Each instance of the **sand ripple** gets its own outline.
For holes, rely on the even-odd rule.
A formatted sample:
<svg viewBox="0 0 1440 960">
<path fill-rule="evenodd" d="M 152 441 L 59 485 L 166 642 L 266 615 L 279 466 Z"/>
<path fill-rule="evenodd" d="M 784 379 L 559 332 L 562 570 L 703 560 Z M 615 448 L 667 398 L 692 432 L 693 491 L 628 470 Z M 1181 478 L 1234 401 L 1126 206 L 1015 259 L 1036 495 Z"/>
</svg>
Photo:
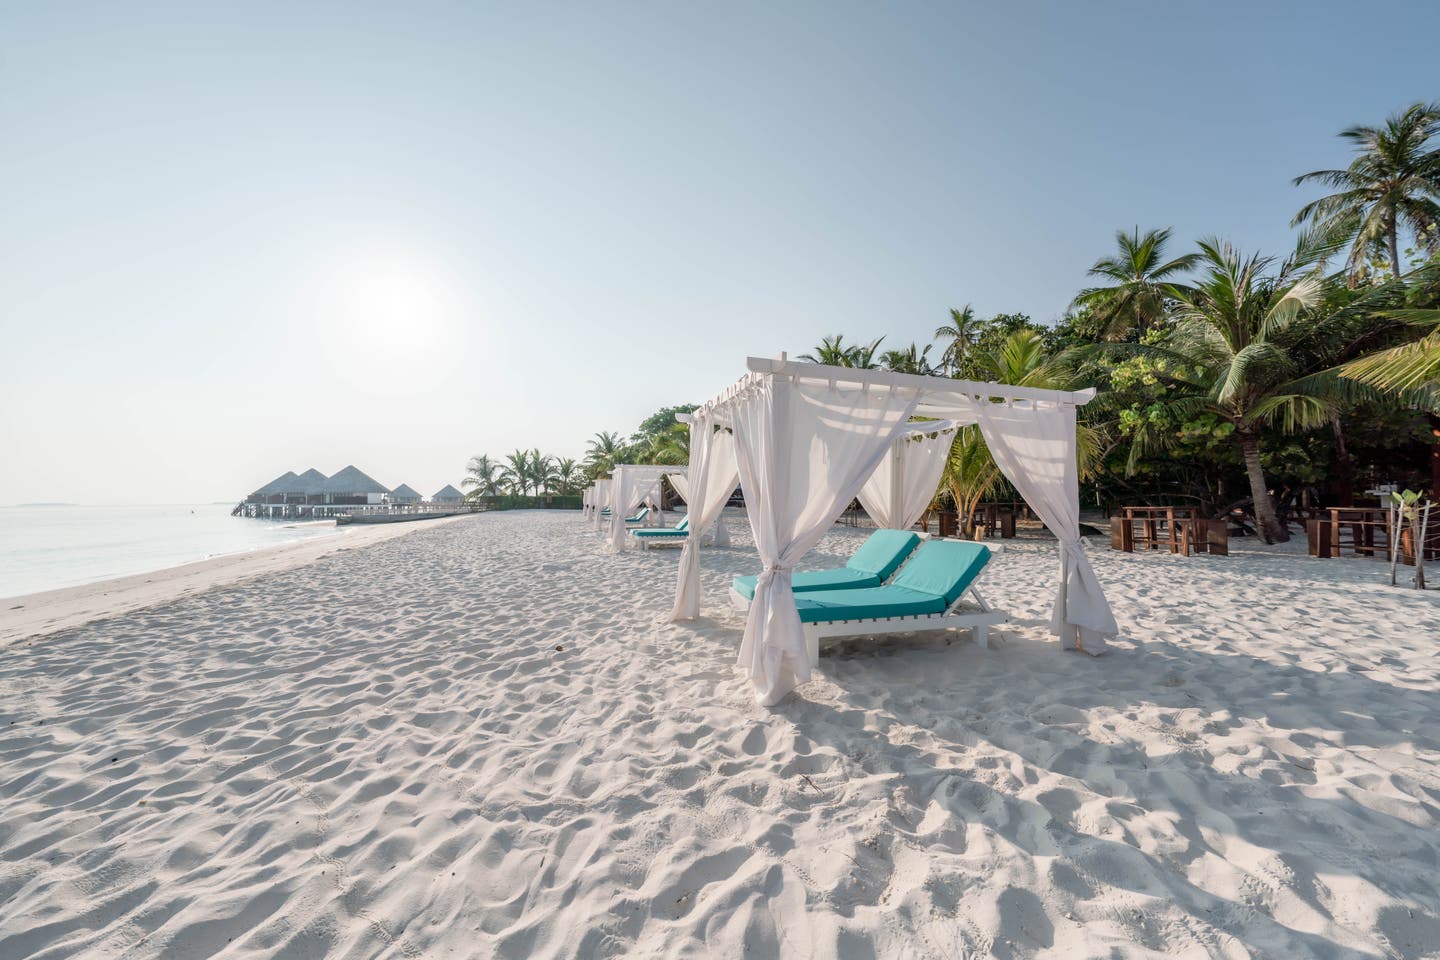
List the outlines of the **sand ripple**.
<svg viewBox="0 0 1440 960">
<path fill-rule="evenodd" d="M 765 956 L 826 957 L 1440 957 L 1440 598 L 1381 587 L 1382 565 L 1255 550 L 1212 560 L 1093 553 L 1125 633 L 1107 658 L 1061 654 L 1045 635 L 1054 547 L 1021 541 L 995 564 L 988 592 L 1017 619 L 982 652 L 964 639 L 924 635 L 828 646 L 820 677 L 772 712 L 758 708 L 732 666 L 742 621 L 723 605 L 728 577 L 756 566 L 746 536 L 706 557 L 704 621 L 668 624 L 676 551 L 611 556 L 573 514 L 489 515 L 328 557 L 302 568 L 0 650 L 0 958 Z M 810 560 L 841 561 L 861 534 L 838 528 Z"/>
</svg>

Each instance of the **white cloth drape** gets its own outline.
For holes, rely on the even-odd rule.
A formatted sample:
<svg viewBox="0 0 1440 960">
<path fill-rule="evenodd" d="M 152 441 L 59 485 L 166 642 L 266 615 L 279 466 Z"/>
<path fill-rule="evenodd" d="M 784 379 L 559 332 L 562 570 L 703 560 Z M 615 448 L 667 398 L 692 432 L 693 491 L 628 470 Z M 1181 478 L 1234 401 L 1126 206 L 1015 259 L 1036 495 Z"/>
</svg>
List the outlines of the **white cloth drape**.
<svg viewBox="0 0 1440 960">
<path fill-rule="evenodd" d="M 692 619 L 698 616 L 700 591 L 699 570 L 700 539 L 709 524 L 716 524 L 716 544 L 722 545 L 720 537 L 724 527 L 720 515 L 739 481 L 734 440 L 729 431 L 715 431 L 713 420 L 705 414 L 699 414 L 691 422 L 690 460 L 689 475 L 684 488 L 676 483 L 676 488 L 687 501 L 690 534 L 685 537 L 677 575 L 677 593 L 671 619 Z"/>
<path fill-rule="evenodd" d="M 946 422 L 933 424 L 932 432 L 919 434 L 907 431 L 892 442 L 881 462 L 856 495 L 868 514 L 880 528 L 907 530 L 915 524 L 933 500 L 948 459 L 955 434 L 955 424 Z M 926 424 L 911 424 L 910 428 L 921 428 Z"/>
<path fill-rule="evenodd" d="M 713 544 L 718 547 L 726 547 L 730 545 L 729 532 L 723 518 L 724 503 L 722 503 L 711 532 Z M 666 474 L 667 478 L 680 496 L 686 501 L 687 505 L 692 503 L 688 478 L 683 474 Z M 727 441 L 729 454 L 729 471 L 734 473 L 733 454 L 733 441 Z M 735 473 L 735 479 L 729 483 L 726 502 L 738 483 L 738 473 Z M 692 512 L 692 528 L 696 530 L 698 536 L 701 529 L 693 526 L 698 519 L 698 513 Z M 719 488 L 715 487 L 717 494 Z"/>
<path fill-rule="evenodd" d="M 611 489 L 610 547 L 616 551 L 624 550 L 626 529 L 625 517 L 644 502 L 659 502 L 659 475 L 653 467 L 622 466 L 616 466 Z"/>
<path fill-rule="evenodd" d="M 810 550 L 873 471 L 914 410 L 918 396 L 915 390 L 845 388 L 773 378 L 758 383 L 734 399 L 730 409 L 738 467 L 750 522 L 762 568 L 751 604 L 738 661 L 748 672 L 759 703 L 772 706 L 810 676 L 809 659 L 791 585 L 791 568 Z"/>
<path fill-rule="evenodd" d="M 1079 530 L 1078 470 L 1075 457 L 1076 431 L 1075 408 L 1068 404 L 980 404 L 978 422 L 994 461 L 1060 542 L 1060 584 L 1051 627 L 1065 649 L 1078 647 L 1095 656 L 1106 650 L 1106 638 L 1117 634 L 1117 623 L 1084 549 Z"/>
<path fill-rule="evenodd" d="M 666 478 L 671 484 L 678 494 L 688 505 L 690 501 L 690 491 L 688 477 L 683 474 L 667 474 Z"/>
<path fill-rule="evenodd" d="M 610 487 L 612 483 L 612 479 L 597 479 L 595 486 L 595 494 L 592 504 L 592 525 L 598 530 L 601 526 L 602 515 L 601 514 L 602 508 L 608 505 Z"/>
</svg>

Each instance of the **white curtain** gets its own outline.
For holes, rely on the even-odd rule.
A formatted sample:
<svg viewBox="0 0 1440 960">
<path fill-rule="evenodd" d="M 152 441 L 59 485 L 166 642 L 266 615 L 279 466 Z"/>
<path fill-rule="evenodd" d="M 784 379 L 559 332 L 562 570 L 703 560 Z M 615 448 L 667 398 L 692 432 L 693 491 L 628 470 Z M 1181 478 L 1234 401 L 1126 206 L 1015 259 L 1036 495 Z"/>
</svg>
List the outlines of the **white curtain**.
<svg viewBox="0 0 1440 960">
<path fill-rule="evenodd" d="M 946 465 L 955 433 L 955 425 L 950 422 L 937 422 L 930 433 L 906 432 L 893 441 L 880 464 L 858 492 L 859 501 L 880 528 L 907 530 L 917 522 L 933 499 Z M 923 425 L 911 424 L 912 429 Z"/>
<path fill-rule="evenodd" d="M 690 533 L 684 540 L 677 576 L 676 600 L 672 613 L 672 620 L 692 619 L 698 616 L 700 591 L 699 572 L 700 539 L 709 524 L 718 523 L 720 515 L 739 481 L 734 440 L 729 432 L 715 429 L 713 420 L 708 413 L 697 413 L 691 423 L 690 458 L 689 476 L 685 488 L 676 485 L 687 501 Z"/>
<path fill-rule="evenodd" d="M 650 496 L 650 492 L 656 481 L 653 473 L 626 466 L 617 466 L 612 481 L 611 510 L 609 539 L 611 548 L 616 551 L 623 550 L 627 528 L 625 522 L 626 516 Z"/>
<path fill-rule="evenodd" d="M 730 545 L 729 532 L 723 518 L 724 501 L 714 522 L 712 542 L 716 547 L 725 547 Z M 688 478 L 683 474 L 667 474 L 667 478 L 688 506 L 691 502 L 690 488 Z M 725 499 L 727 501 L 738 483 L 738 474 L 734 471 L 733 442 L 727 438 L 728 471 L 735 474 L 734 478 L 729 484 Z M 692 528 L 696 530 L 698 535 L 703 528 L 695 526 L 699 514 L 692 510 Z M 711 485 L 717 496 L 719 488 Z"/>
<path fill-rule="evenodd" d="M 667 474 L 666 477 L 678 494 L 688 505 L 690 501 L 690 491 L 688 477 L 684 474 Z"/>
<path fill-rule="evenodd" d="M 595 494 L 592 504 L 592 525 L 598 530 L 601 525 L 601 509 L 608 505 L 610 488 L 612 483 L 612 479 L 597 479 L 595 486 Z"/>
<path fill-rule="evenodd" d="M 1106 638 L 1117 634 L 1117 624 L 1080 539 L 1075 407 L 1067 403 L 1028 403 L 1006 404 L 980 403 L 978 421 L 993 459 L 1060 542 L 1060 586 L 1051 626 L 1065 650 L 1077 647 L 1095 656 L 1106 650 Z"/>
<path fill-rule="evenodd" d="M 843 388 L 771 378 L 758 383 L 730 402 L 737 460 L 750 523 L 763 568 L 751 603 L 738 661 L 748 672 L 759 704 L 771 706 L 810 676 L 809 659 L 791 585 L 791 568 L 810 550 L 874 470 L 915 409 L 917 394 L 915 390 Z"/>
</svg>

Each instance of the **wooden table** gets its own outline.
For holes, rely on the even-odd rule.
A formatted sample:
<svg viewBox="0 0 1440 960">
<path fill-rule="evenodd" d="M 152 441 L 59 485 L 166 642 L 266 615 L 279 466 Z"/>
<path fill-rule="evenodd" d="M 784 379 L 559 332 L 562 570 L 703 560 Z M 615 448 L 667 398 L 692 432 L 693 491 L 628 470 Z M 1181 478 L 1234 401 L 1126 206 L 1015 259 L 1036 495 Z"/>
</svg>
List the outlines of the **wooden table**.
<svg viewBox="0 0 1440 960">
<path fill-rule="evenodd" d="M 1383 507 L 1333 507 L 1325 509 L 1326 516 L 1306 522 L 1309 555 L 1321 558 L 1338 558 L 1346 548 L 1357 555 L 1372 556 L 1387 556 L 1391 540 L 1389 525 L 1389 511 Z"/>
<path fill-rule="evenodd" d="M 1390 528 L 1391 510 L 1385 507 L 1332 507 L 1326 509 L 1324 518 L 1306 522 L 1309 555 L 1320 558 L 1337 558 L 1346 552 L 1363 556 L 1388 558 L 1394 534 Z M 1431 529 L 1426 532 L 1425 560 L 1440 559 L 1440 527 L 1432 521 Z M 1415 548 L 1409 527 L 1406 523 L 1399 532 L 1401 560 L 1408 565 L 1414 563 Z"/>
<path fill-rule="evenodd" d="M 1170 506 L 1126 506 L 1121 509 L 1125 530 L 1129 535 L 1128 552 L 1138 548 L 1144 550 L 1153 550 L 1165 547 L 1173 554 L 1181 552 L 1184 538 L 1183 527 L 1194 519 L 1194 508 Z M 1140 529 L 1136 533 L 1137 521 Z M 1165 533 L 1161 537 L 1162 527 Z"/>
<path fill-rule="evenodd" d="M 1177 506 L 1126 506 L 1121 508 L 1121 516 L 1111 518 L 1112 548 L 1124 551 L 1168 549 L 1169 553 L 1190 556 L 1193 552 L 1228 556 L 1228 529 L 1224 520 L 1214 521 L 1200 518 L 1195 507 Z"/>
</svg>

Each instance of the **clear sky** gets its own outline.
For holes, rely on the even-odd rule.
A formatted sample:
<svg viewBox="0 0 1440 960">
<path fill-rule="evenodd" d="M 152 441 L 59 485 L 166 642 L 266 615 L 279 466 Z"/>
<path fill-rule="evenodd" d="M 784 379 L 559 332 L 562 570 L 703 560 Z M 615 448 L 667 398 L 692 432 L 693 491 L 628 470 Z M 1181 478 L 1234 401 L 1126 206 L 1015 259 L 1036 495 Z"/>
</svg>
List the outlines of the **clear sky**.
<svg viewBox="0 0 1440 960">
<path fill-rule="evenodd" d="M 460 479 L 467 456 L 525 446 L 576 456 L 596 430 L 629 431 L 661 405 L 703 400 L 740 375 L 746 354 L 803 353 L 825 334 L 924 341 L 953 305 L 1057 320 L 1118 227 L 1172 226 L 1183 241 L 1211 233 L 1280 253 L 1294 242 L 1288 219 L 1308 195 L 1288 182 L 1302 171 L 1349 162 L 1336 131 L 1440 94 L 1440 3 L 1249 3 L 1236 3 L 301 4 L 0 3 L 0 503 L 234 500 L 287 469 L 331 472 L 352 461 L 391 487 L 405 481 L 426 493 Z"/>
</svg>

